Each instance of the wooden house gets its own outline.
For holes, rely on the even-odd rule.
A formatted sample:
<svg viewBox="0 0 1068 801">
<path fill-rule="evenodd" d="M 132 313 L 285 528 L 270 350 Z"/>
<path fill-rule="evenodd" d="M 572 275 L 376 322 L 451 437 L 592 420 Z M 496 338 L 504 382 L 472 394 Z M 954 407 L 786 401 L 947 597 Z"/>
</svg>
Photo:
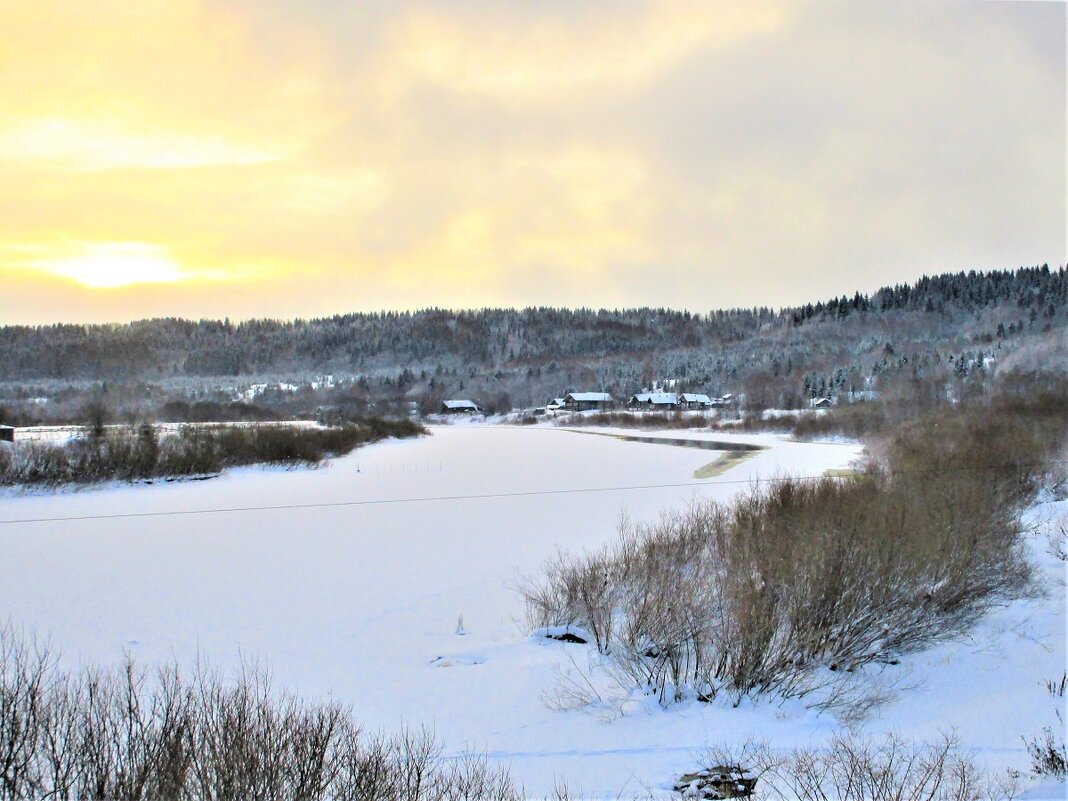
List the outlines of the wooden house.
<svg viewBox="0 0 1068 801">
<path fill-rule="evenodd" d="M 569 392 L 563 397 L 565 407 L 568 411 L 607 410 L 613 408 L 614 400 L 610 394 L 603 392 Z"/>
<path fill-rule="evenodd" d="M 474 402 L 468 399 L 450 399 L 442 401 L 440 412 L 442 414 L 478 413 L 483 410 Z"/>
</svg>

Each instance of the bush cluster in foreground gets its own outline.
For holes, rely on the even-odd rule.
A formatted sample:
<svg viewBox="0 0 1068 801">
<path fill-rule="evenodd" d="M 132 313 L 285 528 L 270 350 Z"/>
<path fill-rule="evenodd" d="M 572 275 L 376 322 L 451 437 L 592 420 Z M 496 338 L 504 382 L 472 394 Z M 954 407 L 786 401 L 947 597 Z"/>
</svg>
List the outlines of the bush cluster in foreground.
<svg viewBox="0 0 1068 801">
<path fill-rule="evenodd" d="M 46 799 L 148 801 L 228 801 L 235 799 L 274 801 L 457 801 L 464 799 L 519 801 L 523 796 L 505 773 L 491 768 L 481 756 L 446 760 L 433 734 L 425 730 L 407 730 L 393 736 L 365 734 L 354 721 L 351 708 L 337 703 L 308 703 L 290 694 L 273 691 L 266 673 L 248 668 L 231 681 L 204 670 L 186 678 L 175 666 L 149 674 L 129 662 L 117 672 L 86 668 L 76 672 L 60 671 L 54 654 L 8 627 L 0 627 L 0 800 L 15 801 Z"/>
<path fill-rule="evenodd" d="M 303 427 L 280 425 L 216 426 L 181 426 L 175 434 L 162 434 L 152 425 L 126 429 L 107 429 L 61 444 L 26 442 L 11 448 L 0 448 L 0 486 L 27 485 L 54 485 L 122 480 L 126 481 L 214 474 L 226 468 L 254 464 L 289 465 L 315 465 L 330 457 L 343 455 L 362 445 L 392 437 L 405 438 L 426 433 L 423 427 L 409 420 L 394 421 L 370 418 L 337 427 Z"/>
</svg>

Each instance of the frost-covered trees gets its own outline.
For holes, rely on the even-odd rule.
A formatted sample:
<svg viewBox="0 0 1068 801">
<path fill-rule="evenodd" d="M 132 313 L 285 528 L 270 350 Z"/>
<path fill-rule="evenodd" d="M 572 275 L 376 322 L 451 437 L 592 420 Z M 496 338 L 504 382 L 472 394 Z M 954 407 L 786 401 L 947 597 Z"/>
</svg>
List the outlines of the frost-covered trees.
<svg viewBox="0 0 1068 801">
<path fill-rule="evenodd" d="M 777 311 L 767 308 L 720 310 L 702 314 L 665 309 L 564 309 L 548 308 L 356 313 L 312 320 L 189 321 L 165 318 L 120 325 L 9 326 L 0 328 L 0 401 L 9 417 L 21 421 L 57 419 L 61 388 L 78 385 L 82 404 L 102 393 L 115 411 L 138 410 L 151 416 L 164 402 L 233 401 L 238 387 L 257 383 L 300 387 L 294 392 L 265 391 L 256 401 L 280 415 L 311 414 L 317 406 L 335 406 L 348 401 L 331 399 L 342 386 L 365 402 L 404 410 L 412 401 L 431 409 L 434 399 L 462 394 L 488 399 L 505 392 L 514 406 L 534 406 L 572 386 L 627 395 L 657 379 L 676 378 L 692 391 L 743 394 L 756 406 L 797 408 L 814 396 L 846 397 L 860 389 L 887 389 L 932 376 L 957 385 L 978 382 L 1005 363 L 1024 366 L 1051 359 L 1064 370 L 1057 346 L 1068 321 L 1068 275 L 1065 270 L 1036 267 L 1012 271 L 950 274 Z M 32 406 L 29 399 L 47 397 L 51 405 Z M 333 378 L 328 388 L 315 378 L 325 374 Z"/>
</svg>

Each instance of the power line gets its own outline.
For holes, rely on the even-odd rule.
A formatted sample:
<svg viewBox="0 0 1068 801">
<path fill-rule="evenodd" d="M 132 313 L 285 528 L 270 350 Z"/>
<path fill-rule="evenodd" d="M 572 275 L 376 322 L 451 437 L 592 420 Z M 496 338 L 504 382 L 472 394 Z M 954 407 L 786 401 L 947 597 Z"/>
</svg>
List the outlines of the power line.
<svg viewBox="0 0 1068 801">
<path fill-rule="evenodd" d="M 118 513 L 110 514 L 0 520 L 0 525 L 61 522 L 92 520 L 158 517 L 302 509 L 366 506 L 412 503 L 492 499 L 606 492 L 631 491 L 654 489 L 708 486 L 718 484 L 748 484 L 778 479 L 749 479 L 713 482 L 689 482 L 608 487 L 578 488 L 478 494 L 466 494 L 383 499 L 229 507 L 205 509 Z M 797 477 L 803 479 L 816 477 Z"/>
<path fill-rule="evenodd" d="M 302 509 L 333 508 L 494 499 L 592 493 L 617 492 L 692 487 L 773 483 L 789 480 L 805 481 L 827 478 L 844 479 L 851 475 L 821 475 L 786 476 L 713 481 L 699 481 L 606 487 L 572 488 L 477 494 L 464 494 L 386 499 L 378 499 L 225 507 L 202 509 L 133 512 L 92 515 L 80 515 L 0 520 L 0 525 L 89 521 L 93 520 L 145 518 L 293 510 Z M 901 471 L 896 475 L 932 475 L 956 472 L 983 472 L 1024 466 L 1028 463 L 1011 463 L 1003 466 L 936 468 L 929 470 Z M 1068 460 L 1049 460 L 1054 463 L 1068 463 Z M 1040 466 L 1047 463 L 1034 463 L 1029 466 Z"/>
</svg>

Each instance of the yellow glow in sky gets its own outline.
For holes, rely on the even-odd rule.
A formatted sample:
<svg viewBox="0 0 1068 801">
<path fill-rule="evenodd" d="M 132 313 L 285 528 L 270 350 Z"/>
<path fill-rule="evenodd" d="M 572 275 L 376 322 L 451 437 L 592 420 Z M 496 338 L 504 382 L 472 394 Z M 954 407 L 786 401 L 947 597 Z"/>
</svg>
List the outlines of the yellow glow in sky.
<svg viewBox="0 0 1068 801">
<path fill-rule="evenodd" d="M 1065 256 L 1065 4 L 903 0 L 893 3 L 846 3 L 818 0 L 585 0 L 483 3 L 472 0 L 341 3 L 331 0 L 38 0 L 0 3 L 0 323 L 109 321 L 151 316 L 301 317 L 386 308 L 509 306 L 667 306 L 702 311 L 721 307 L 803 303 L 946 271 L 1063 263 Z"/>
<path fill-rule="evenodd" d="M 57 258 L 39 261 L 35 265 L 41 270 L 55 276 L 72 280 L 83 286 L 96 289 L 107 289 L 139 284 L 173 283 L 187 277 L 181 268 L 167 257 L 163 249 L 154 245 L 142 243 L 125 242 L 121 243 L 88 243 L 76 248 L 74 253 Z"/>
<path fill-rule="evenodd" d="M 108 119 L 33 118 L 14 122 L 0 128 L 0 159 L 27 165 L 49 166 L 77 170 L 104 170 L 125 167 L 176 168 L 234 164 L 248 164 L 274 160 L 275 155 L 250 147 L 243 148 L 222 140 L 185 135 L 179 132 L 157 131 L 146 125 L 147 130 L 131 130 L 130 126 Z"/>
</svg>

